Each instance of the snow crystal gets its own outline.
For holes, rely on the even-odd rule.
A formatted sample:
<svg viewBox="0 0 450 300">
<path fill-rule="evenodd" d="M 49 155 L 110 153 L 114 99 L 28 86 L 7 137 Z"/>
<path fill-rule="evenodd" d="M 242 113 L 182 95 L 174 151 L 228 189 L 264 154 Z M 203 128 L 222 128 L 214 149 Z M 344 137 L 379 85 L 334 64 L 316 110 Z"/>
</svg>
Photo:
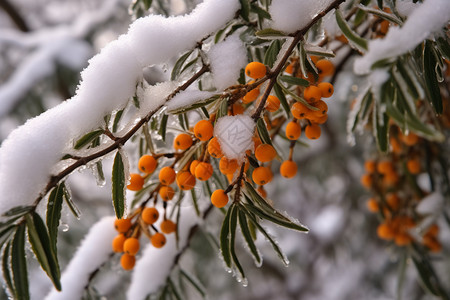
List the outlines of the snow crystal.
<svg viewBox="0 0 450 300">
<path fill-rule="evenodd" d="M 234 14 L 239 7 L 239 1 L 208 0 L 198 6 L 190 15 L 166 18 L 152 15 L 139 19 L 130 26 L 128 33 L 123 35 L 117 40 L 109 44 L 97 55 L 89 61 L 89 65 L 81 74 L 82 80 L 74 97 L 26 123 L 12 132 L 0 147 L 0 191 L 0 214 L 17 205 L 31 205 L 44 188 L 53 167 L 60 159 L 66 148 L 70 148 L 71 140 L 101 125 L 103 116 L 125 106 L 129 98 L 134 94 L 137 81 L 142 77 L 142 68 L 150 64 L 163 63 L 180 52 L 190 48 L 200 39 L 223 26 Z M 153 107 L 149 103 L 143 107 Z"/>
<path fill-rule="evenodd" d="M 158 84 L 149 86 L 144 89 L 140 98 L 140 116 L 143 117 L 149 112 L 158 109 L 162 105 L 163 105 L 168 95 L 169 95 L 177 88 L 177 83 L 172 81 L 163 82 Z"/>
<path fill-rule="evenodd" d="M 247 53 L 243 43 L 237 34 L 234 34 L 218 44 L 214 45 L 211 49 L 208 54 L 210 61 L 211 70 L 213 75 L 213 79 L 214 85 L 218 90 L 222 90 L 231 85 L 235 84 L 240 74 L 240 70 L 245 67 L 247 60 Z"/>
<path fill-rule="evenodd" d="M 214 95 L 212 92 L 203 91 L 195 90 L 187 90 L 181 92 L 174 96 L 171 100 L 167 102 L 166 106 L 169 111 L 174 110 L 176 110 L 183 107 L 188 107 L 202 100 L 209 98 Z"/>
<path fill-rule="evenodd" d="M 355 60 L 354 71 L 358 74 L 365 74 L 369 73 L 373 64 L 378 61 L 384 59 L 392 58 L 403 54 L 414 49 L 420 43 L 425 39 L 430 37 L 433 33 L 439 30 L 449 22 L 450 18 L 450 1 L 446 0 L 427 0 L 411 13 L 409 17 L 401 28 L 395 27 L 390 27 L 389 31 L 384 39 L 378 39 L 369 41 L 369 50 L 364 56 Z"/>
<path fill-rule="evenodd" d="M 283 31 L 287 33 L 291 33 L 303 28 L 319 13 L 334 1 L 330 0 L 273 0 L 269 10 L 273 21 L 272 28 Z"/>
<path fill-rule="evenodd" d="M 112 252 L 111 243 L 114 238 L 117 234 L 114 227 L 114 223 L 115 217 L 109 216 L 103 218 L 93 226 L 83 241 L 61 277 L 62 291 L 58 292 L 55 288 L 49 293 L 45 299 L 50 300 L 62 299 L 67 300 L 74 299 L 81 299 L 85 288 L 89 280 L 91 273 L 101 266 L 109 257 Z"/>
<path fill-rule="evenodd" d="M 146 299 L 146 295 L 156 292 L 165 283 L 167 278 L 170 274 L 171 269 L 173 266 L 175 258 L 181 249 L 186 245 L 191 228 L 197 224 L 200 220 L 197 216 L 194 208 L 192 207 L 181 207 L 182 210 L 178 227 L 179 233 L 179 250 L 177 247 L 174 234 L 166 235 L 167 241 L 163 249 L 159 249 L 154 247 L 149 243 L 143 251 L 142 257 L 137 261 L 133 272 L 129 289 L 127 292 L 127 299 L 139 300 L 140 299 Z M 190 194 L 186 194 L 184 201 L 189 202 Z M 152 273 L 151 270 L 158 270 Z"/>
<path fill-rule="evenodd" d="M 251 117 L 246 115 L 238 115 L 234 116 L 225 116 L 217 120 L 214 130 L 214 135 L 218 138 L 222 151 L 227 158 L 241 160 L 243 159 L 247 150 L 252 150 L 254 145 L 252 139 L 255 127 L 255 123 Z"/>
</svg>

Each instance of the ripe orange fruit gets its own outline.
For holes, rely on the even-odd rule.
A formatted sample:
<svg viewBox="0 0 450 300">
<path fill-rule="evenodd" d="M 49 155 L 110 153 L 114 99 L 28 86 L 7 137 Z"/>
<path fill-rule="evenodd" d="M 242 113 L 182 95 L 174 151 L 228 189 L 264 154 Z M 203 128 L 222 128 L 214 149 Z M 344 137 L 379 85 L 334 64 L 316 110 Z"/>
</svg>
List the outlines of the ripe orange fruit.
<svg viewBox="0 0 450 300">
<path fill-rule="evenodd" d="M 407 135 L 400 135 L 401 138 L 404 143 L 409 146 L 412 146 L 418 143 L 419 139 L 419 137 L 415 134 L 411 132 Z"/>
<path fill-rule="evenodd" d="M 252 102 L 257 99 L 260 94 L 260 90 L 259 87 L 257 87 L 247 92 L 245 96 L 243 96 L 242 101 L 244 104 L 248 104 Z M 249 82 L 249 84 L 253 84 L 255 81 L 254 82 L 253 80 Z"/>
<path fill-rule="evenodd" d="M 154 207 L 145 207 L 142 212 L 141 217 L 144 222 L 149 225 L 153 224 L 157 221 L 159 217 L 159 213 L 157 209 Z"/>
<path fill-rule="evenodd" d="M 386 174 L 394 172 L 394 167 L 393 163 L 389 160 L 382 160 L 377 163 L 377 169 L 378 173 L 386 175 Z"/>
<path fill-rule="evenodd" d="M 327 82 L 322 82 L 317 85 L 317 86 L 321 91 L 322 97 L 327 98 L 331 97 L 332 96 L 334 92 L 334 88 L 332 84 Z"/>
<path fill-rule="evenodd" d="M 174 140 L 174 149 L 179 150 L 185 150 L 192 146 L 193 142 L 193 141 L 190 135 L 186 133 L 179 133 Z"/>
<path fill-rule="evenodd" d="M 305 129 L 305 136 L 309 139 L 318 139 L 321 135 L 321 129 L 319 125 L 315 124 L 310 124 L 312 125 L 307 125 Z"/>
<path fill-rule="evenodd" d="M 228 203 L 229 199 L 227 194 L 222 189 L 218 189 L 214 191 L 211 196 L 211 201 L 214 206 L 218 208 L 222 208 L 223 207 Z"/>
<path fill-rule="evenodd" d="M 232 159 L 231 160 L 224 156 L 223 156 L 220 161 L 219 164 L 219 169 L 221 173 L 226 174 L 232 174 L 239 168 L 237 161 L 238 160 Z"/>
<path fill-rule="evenodd" d="M 386 223 L 383 223 L 379 225 L 377 229 L 377 234 L 381 239 L 390 240 L 394 239 L 395 235 L 395 233 L 393 229 L 390 225 Z"/>
<path fill-rule="evenodd" d="M 313 111 L 301 103 L 300 102 L 296 102 L 292 105 L 291 110 L 291 112 L 295 119 L 302 119 L 306 118 L 311 115 Z"/>
<path fill-rule="evenodd" d="M 276 157 L 276 151 L 273 146 L 272 146 L 269 144 L 262 144 L 258 146 L 255 151 L 255 157 L 261 162 L 268 162 L 272 160 Z"/>
<path fill-rule="evenodd" d="M 373 180 L 370 174 L 365 174 L 361 176 L 360 180 L 362 185 L 367 188 L 370 189 L 372 187 L 373 181 Z"/>
<path fill-rule="evenodd" d="M 312 105 L 317 108 L 319 109 L 315 111 L 313 111 L 313 116 L 320 117 L 326 114 L 327 114 L 328 109 L 328 105 L 323 101 L 322 100 L 318 100 L 317 102 Z"/>
<path fill-rule="evenodd" d="M 149 174 L 154 172 L 157 166 L 157 161 L 153 156 L 149 155 L 144 155 L 139 159 L 138 166 L 139 170 L 146 174 Z"/>
<path fill-rule="evenodd" d="M 255 183 L 259 185 L 264 185 L 268 183 L 272 180 L 273 175 L 270 169 L 270 168 L 262 166 L 259 167 L 254 169 L 253 173 L 252 174 L 252 178 Z"/>
<path fill-rule="evenodd" d="M 259 62 L 251 62 L 246 66 L 245 71 L 246 75 L 250 77 L 250 78 L 257 79 L 264 77 L 266 74 L 267 70 L 265 65 Z"/>
<path fill-rule="evenodd" d="M 166 238 L 163 234 L 159 233 L 155 233 L 151 238 L 151 244 L 156 248 L 162 248 L 166 243 Z"/>
<path fill-rule="evenodd" d="M 297 122 L 293 121 L 291 121 L 286 125 L 285 134 L 286 132 L 286 137 L 290 140 L 296 140 L 300 137 L 301 133 L 301 127 Z"/>
<path fill-rule="evenodd" d="M 125 235 L 123 234 L 119 234 L 113 239 L 112 244 L 112 248 L 114 252 L 119 253 L 123 252 L 123 246 L 126 239 Z"/>
<path fill-rule="evenodd" d="M 190 165 L 189 170 L 192 174 L 195 174 L 195 169 L 198 165 L 201 162 L 198 160 L 193 160 Z"/>
<path fill-rule="evenodd" d="M 209 163 L 204 162 L 200 162 L 195 169 L 195 177 L 200 180 L 202 181 L 206 181 L 207 180 L 212 176 L 213 172 L 213 166 Z"/>
<path fill-rule="evenodd" d="M 324 59 L 322 59 L 316 62 L 316 67 L 318 70 L 319 77 L 322 78 L 326 76 L 329 76 L 333 74 L 335 69 L 333 63 L 328 60 Z"/>
<path fill-rule="evenodd" d="M 311 85 L 311 86 L 306 87 L 303 94 L 305 100 L 311 103 L 313 103 L 320 100 L 322 96 L 322 93 L 320 89 L 316 86 Z"/>
<path fill-rule="evenodd" d="M 375 198 L 370 198 L 367 202 L 367 207 L 369 211 L 374 213 L 379 211 L 379 205 Z"/>
<path fill-rule="evenodd" d="M 294 68 L 294 63 L 290 63 L 285 69 L 285 72 L 289 74 L 293 74 Z"/>
<path fill-rule="evenodd" d="M 190 190 L 194 187 L 196 183 L 196 179 L 194 175 L 193 175 L 188 171 L 180 171 L 177 175 L 176 177 L 176 181 L 179 188 L 183 190 Z"/>
<path fill-rule="evenodd" d="M 391 193 L 386 196 L 386 201 L 388 205 L 393 211 L 397 211 L 400 208 L 401 200 L 397 194 Z"/>
<path fill-rule="evenodd" d="M 216 137 L 214 137 L 209 141 L 207 149 L 209 154 L 214 157 L 217 158 L 221 158 L 223 155 L 219 141 Z"/>
<path fill-rule="evenodd" d="M 296 163 L 291 160 L 287 160 L 283 162 L 280 167 L 280 173 L 283 177 L 288 178 L 292 178 L 296 175 L 298 168 Z"/>
<path fill-rule="evenodd" d="M 263 186 L 260 186 L 257 188 L 257 192 L 264 198 L 266 198 L 267 197 L 267 193 Z"/>
<path fill-rule="evenodd" d="M 138 191 L 142 189 L 144 184 L 144 178 L 139 174 L 135 173 L 131 173 L 130 176 L 130 182 L 127 186 L 127 190 L 128 189 L 132 191 Z"/>
<path fill-rule="evenodd" d="M 194 127 L 194 135 L 201 141 L 208 141 L 213 135 L 214 128 L 213 127 L 212 123 L 208 120 L 199 120 Z"/>
<path fill-rule="evenodd" d="M 136 259 L 134 255 L 130 255 L 126 253 L 124 253 L 121 257 L 120 261 L 121 265 L 124 270 L 132 270 L 134 267 Z"/>
<path fill-rule="evenodd" d="M 371 160 L 366 160 L 364 164 L 364 167 L 367 172 L 371 174 L 375 172 L 376 170 L 376 165 L 375 161 Z"/>
<path fill-rule="evenodd" d="M 407 162 L 407 167 L 408 171 L 412 174 L 419 174 L 421 170 L 421 162 L 419 158 L 420 157 L 416 157 L 409 159 Z"/>
<path fill-rule="evenodd" d="M 140 243 L 138 239 L 133 237 L 130 237 L 125 240 L 123 247 L 124 252 L 130 255 L 136 255 L 140 248 Z"/>
<path fill-rule="evenodd" d="M 406 232 L 399 232 L 401 233 L 396 234 L 394 240 L 396 245 L 399 246 L 405 246 L 411 244 L 411 243 L 413 240 L 413 238 Z"/>
<path fill-rule="evenodd" d="M 120 233 L 125 233 L 131 228 L 132 224 L 130 219 L 116 219 L 114 223 L 115 229 Z"/>
<path fill-rule="evenodd" d="M 269 95 L 266 101 L 265 108 L 266 110 L 270 112 L 274 112 L 278 110 L 280 106 L 280 101 L 277 96 Z"/>
<path fill-rule="evenodd" d="M 176 224 L 170 220 L 163 220 L 160 225 L 160 228 L 163 233 L 168 234 L 172 233 L 176 231 Z"/>
<path fill-rule="evenodd" d="M 164 201 L 168 201 L 174 198 L 175 193 L 174 189 L 170 186 L 161 186 L 161 187 L 159 190 L 159 194 Z"/>
<path fill-rule="evenodd" d="M 318 124 L 323 124 L 327 121 L 328 117 L 328 114 L 325 114 L 321 115 L 313 115 L 307 118 L 313 123 Z"/>
<path fill-rule="evenodd" d="M 232 115 L 239 115 L 244 113 L 245 109 L 245 107 L 238 103 L 235 103 L 230 106 L 229 113 L 227 114 Z"/>
<path fill-rule="evenodd" d="M 161 168 L 159 175 L 159 179 L 162 185 L 169 185 L 175 181 L 176 174 L 173 168 L 168 166 Z"/>
</svg>

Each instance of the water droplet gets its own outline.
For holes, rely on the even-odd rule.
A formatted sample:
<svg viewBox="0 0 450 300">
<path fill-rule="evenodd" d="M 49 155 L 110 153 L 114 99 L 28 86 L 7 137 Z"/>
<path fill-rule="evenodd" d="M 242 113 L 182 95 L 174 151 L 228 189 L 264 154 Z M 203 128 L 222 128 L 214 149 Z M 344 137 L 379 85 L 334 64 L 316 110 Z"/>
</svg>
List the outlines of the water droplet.
<svg viewBox="0 0 450 300">
<path fill-rule="evenodd" d="M 70 228 L 68 224 L 66 223 L 62 223 L 61 226 L 61 228 L 63 232 L 67 232 L 69 229 Z"/>
</svg>

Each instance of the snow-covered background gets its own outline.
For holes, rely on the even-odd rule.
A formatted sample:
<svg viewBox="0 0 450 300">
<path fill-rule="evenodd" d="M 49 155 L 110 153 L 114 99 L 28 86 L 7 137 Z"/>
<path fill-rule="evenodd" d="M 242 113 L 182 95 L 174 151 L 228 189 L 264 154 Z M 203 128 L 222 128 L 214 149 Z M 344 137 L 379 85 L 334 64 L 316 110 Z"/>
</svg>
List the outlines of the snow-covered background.
<svg viewBox="0 0 450 300">
<path fill-rule="evenodd" d="M 170 77 L 166 65 L 175 55 L 187 50 L 205 35 L 221 27 L 235 13 L 238 1 L 209 0 L 217 7 L 217 14 L 205 16 L 200 9 L 192 16 L 166 22 L 162 17 L 153 19 L 150 25 L 141 20 L 128 29 L 132 21 L 127 11 L 129 0 L 66 1 L 46 0 L 36 1 L 16 0 L 13 5 L 27 22 L 30 31 L 19 30 L 6 13 L 0 9 L 0 143 L 4 141 L 15 127 L 61 103 L 65 104 L 45 114 L 65 130 L 58 130 L 36 118 L 16 134 L 30 151 L 15 153 L 13 146 L 1 160 L 0 168 L 14 170 L 14 174 L 0 174 L 1 183 L 6 192 L 21 175 L 39 179 L 47 176 L 69 142 L 66 138 L 97 126 L 90 121 L 110 110 L 120 108 L 124 99 L 132 95 L 134 86 L 142 71 L 144 76 L 158 82 Z M 268 196 L 279 210 L 288 212 L 311 229 L 307 235 L 266 224 L 288 256 L 291 266 L 284 267 L 263 237 L 258 237 L 257 244 L 264 256 L 263 267 L 257 268 L 243 246 L 237 250 L 248 276 L 249 284 L 246 288 L 238 283 L 224 269 L 216 248 L 208 246 L 206 235 L 211 232 L 217 237 L 223 215 L 218 211 L 213 212 L 192 242 L 191 246 L 179 264 L 197 276 L 212 299 L 394 299 L 397 295 L 398 263 L 402 258 L 399 250 L 376 238 L 376 217 L 368 212 L 365 206 L 368 196 L 359 185 L 363 159 L 361 146 L 350 147 L 346 142 L 346 118 L 351 101 L 362 87 L 352 79 L 350 69 L 341 71 L 345 75 L 337 79 L 335 96 L 329 101 L 329 120 L 323 127 L 323 137 L 317 141 L 309 141 L 309 147 L 297 147 L 294 158 L 299 164 L 299 174 L 289 181 L 276 175 L 273 182 L 267 186 Z M 107 176 L 106 185 L 98 185 L 89 167 L 70 175 L 69 184 L 75 201 L 82 211 L 81 220 L 75 219 L 66 207 L 63 213 L 58 245 L 62 270 L 73 270 L 77 278 L 63 277 L 63 283 L 83 279 L 110 254 L 103 248 L 77 248 L 86 234 L 85 244 L 112 235 L 106 224 L 112 214 L 109 177 L 111 156 L 103 160 Z M 101 272 L 94 282 L 100 294 L 110 299 L 135 299 L 136 290 L 149 289 L 141 279 L 128 286 L 133 277 L 149 272 L 148 278 L 158 278 L 158 265 L 150 258 L 154 249 L 148 248 L 143 255 L 148 258 L 136 267 L 136 276 L 121 270 L 116 256 L 103 268 L 113 270 Z M 232 84 L 242 63 L 242 49 L 235 35 L 209 51 L 213 75 L 212 82 L 220 90 Z M 303 25 L 304 19 L 283 16 L 283 6 L 290 5 L 286 1 L 276 1 L 270 12 L 274 16 L 275 28 L 290 32 Z M 50 282 L 36 264 L 31 263 L 30 286 L 32 299 L 43 299 L 51 290 Z M 403 299 L 429 299 L 418 286 L 416 271 L 408 260 Z M 164 100 L 165 92 L 176 88 L 176 83 L 169 82 L 145 91 L 154 99 Z M 11 197 L 16 200 L 34 194 L 42 188 L 42 181 L 29 183 Z M 33 166 L 14 169 L 14 162 L 35 157 L 33 152 L 48 154 Z M 190 12 L 199 1 L 171 1 L 175 13 Z M 214 72 L 227 65 L 222 54 L 239 52 L 229 73 Z M 199 98 L 198 90 L 178 94 L 181 102 Z M 103 50 L 103 55 L 93 59 L 88 63 L 101 67 L 83 70 L 91 58 L 109 43 L 128 33 Z M 286 157 L 289 143 L 276 138 L 277 149 Z M 98 97 L 114 99 L 103 106 L 89 106 Z M 70 114 L 73 102 L 84 103 L 85 110 Z M 98 83 L 94 86 L 81 85 L 75 95 L 76 87 L 80 80 Z M 136 169 L 136 153 L 130 148 L 131 167 Z M 114 77 L 109 68 L 122 68 L 123 75 Z M 83 252 L 93 260 L 78 261 L 77 253 Z M 332 1 L 310 1 L 311 9 Z M 157 43 L 165 33 L 173 37 L 165 44 Z M 119 84 L 125 88 L 118 94 L 108 89 Z M 130 44 L 138 39 L 140 47 L 130 50 Z M 175 97 L 169 109 L 180 107 Z M 11 207 L 12 203 L 0 206 L 2 212 Z M 191 289 L 191 298 L 196 300 L 200 296 Z M 40 136 L 28 129 L 40 127 Z M 449 282 L 448 273 L 442 273 L 443 282 Z M 187 26 L 190 35 L 177 31 Z M 209 200 L 204 196 L 200 201 L 204 206 Z M 116 61 L 113 67 L 103 62 Z M 363 140 L 366 148 L 374 147 Z M 153 24 L 154 32 L 146 31 Z M 165 32 L 158 31 L 162 23 Z M 196 222 L 191 219 L 186 228 Z M 291 11 L 294 16 L 303 12 Z M 83 271 L 83 263 L 90 267 Z M 147 108 L 157 107 L 152 102 Z M 204 92 L 205 99 L 212 94 Z M 146 70 L 147 65 L 157 65 Z"/>
</svg>

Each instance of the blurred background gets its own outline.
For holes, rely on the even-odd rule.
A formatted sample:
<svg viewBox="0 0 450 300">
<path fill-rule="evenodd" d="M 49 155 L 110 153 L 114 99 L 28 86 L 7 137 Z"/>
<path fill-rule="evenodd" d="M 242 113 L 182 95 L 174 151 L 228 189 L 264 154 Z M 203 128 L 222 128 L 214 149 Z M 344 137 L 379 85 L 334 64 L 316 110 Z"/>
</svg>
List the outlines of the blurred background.
<svg viewBox="0 0 450 300">
<path fill-rule="evenodd" d="M 320 140 L 308 142 L 309 146 L 296 148 L 295 159 L 299 166 L 299 174 L 291 180 L 282 179 L 279 174 L 267 188 L 269 197 L 280 211 L 286 211 L 311 229 L 309 234 L 303 234 L 269 224 L 264 224 L 276 238 L 290 260 L 290 265 L 285 267 L 265 240 L 259 237 L 257 244 L 264 257 L 263 265 L 258 269 L 242 243 L 238 243 L 238 252 L 249 280 L 249 285 L 244 287 L 225 271 L 216 246 L 206 242 L 210 232 L 217 237 L 223 215 L 218 212 L 211 214 L 202 230 L 197 233 L 190 248 L 180 262 L 183 268 L 195 275 L 207 291 L 209 299 L 305 299 L 309 300 L 330 299 L 400 299 L 434 299 L 423 291 L 418 280 L 417 272 L 410 261 L 405 259 L 403 250 L 376 237 L 377 218 L 366 209 L 366 200 L 371 196 L 360 186 L 359 179 L 364 172 L 363 162 L 376 148 L 371 137 L 357 137 L 355 147 L 347 143 L 346 122 L 351 103 L 358 91 L 358 79 L 352 76 L 350 61 L 336 79 L 335 94 L 329 103 L 329 121 L 322 127 L 324 136 Z M 127 0 L 0 0 L 0 143 L 8 136 L 9 132 L 29 119 L 70 98 L 75 92 L 81 70 L 86 67 L 89 59 L 105 45 L 126 31 L 133 18 L 145 13 Z M 74 200 L 82 212 L 81 220 L 77 220 L 66 208 L 63 212 L 58 244 L 62 271 L 72 256 L 82 238 L 97 219 L 113 213 L 108 178 L 105 186 L 98 186 L 90 169 L 84 169 L 72 175 L 69 181 Z M 117 258 L 100 272 L 95 284 L 101 299 L 123 299 L 130 274 L 117 267 Z M 50 289 L 51 283 L 35 261 L 30 268 L 29 277 L 32 299 L 42 299 Z M 177 14 L 191 11 L 198 1 L 154 1 L 150 13 Z M 450 282 L 448 258 L 439 253 L 432 258 L 439 263 L 442 282 Z M 288 143 L 280 139 L 274 141 L 280 151 L 287 155 Z M 449 232 L 443 231 L 441 235 L 445 254 L 449 248 Z M 200 294 L 189 288 L 185 298 L 200 299 Z M 110 170 L 111 160 L 107 158 L 104 162 L 105 170 Z M 399 282 L 399 274 L 404 274 L 404 280 Z M 3 290 L 1 299 L 7 298 Z"/>
</svg>

